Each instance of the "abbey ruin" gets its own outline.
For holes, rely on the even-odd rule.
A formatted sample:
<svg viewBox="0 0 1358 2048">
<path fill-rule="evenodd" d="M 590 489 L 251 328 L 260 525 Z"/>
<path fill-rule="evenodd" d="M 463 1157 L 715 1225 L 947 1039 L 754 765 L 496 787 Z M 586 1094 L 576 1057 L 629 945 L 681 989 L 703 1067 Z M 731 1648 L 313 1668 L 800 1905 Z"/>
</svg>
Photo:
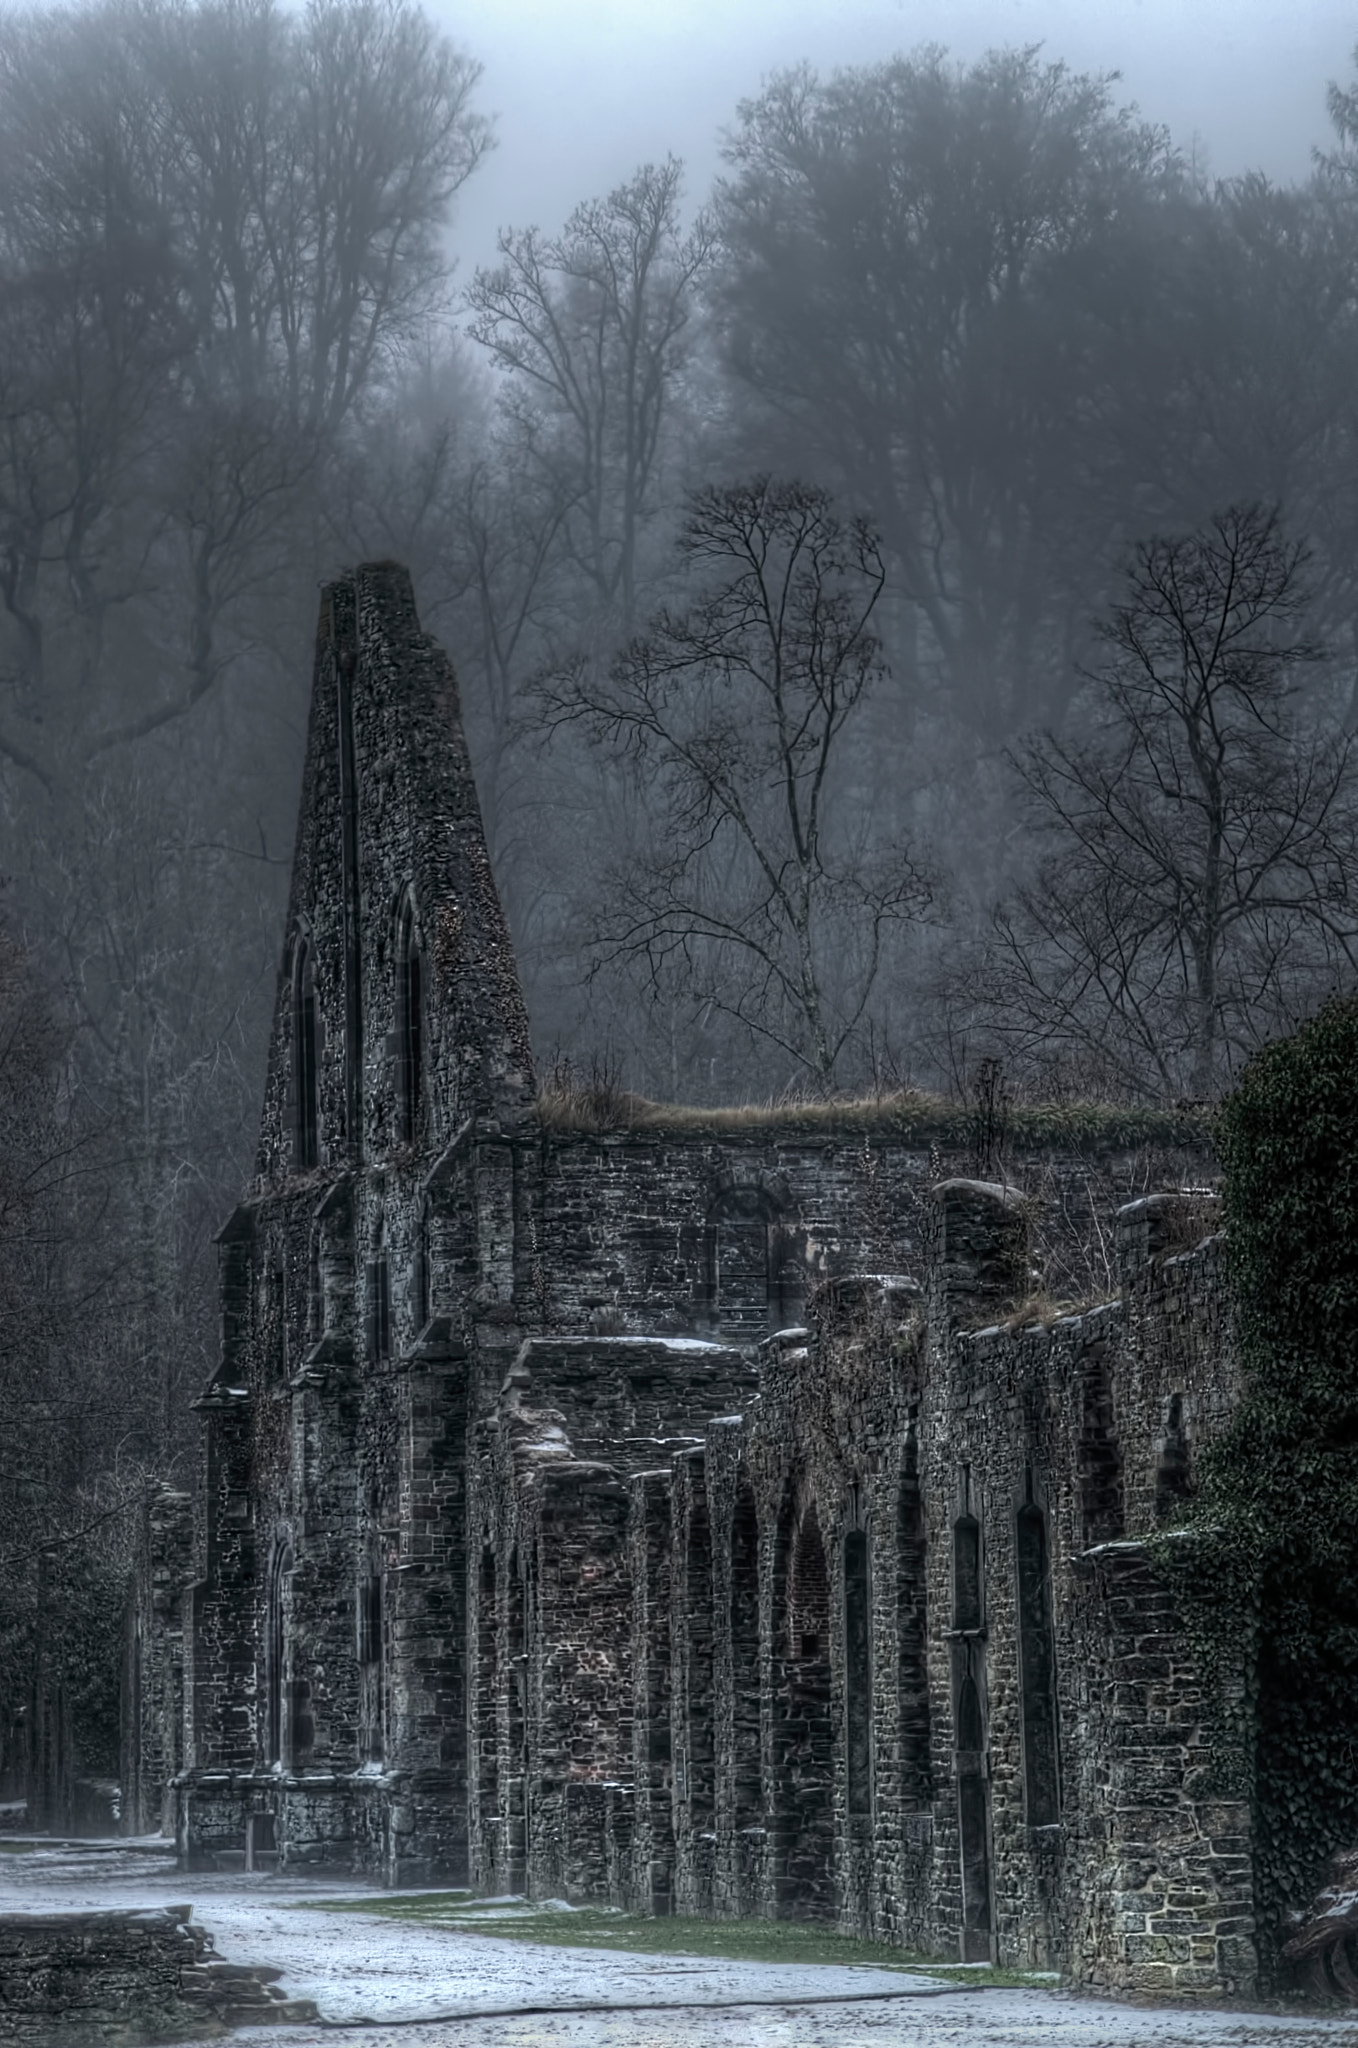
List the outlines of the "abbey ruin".
<svg viewBox="0 0 1358 2048">
<path fill-rule="evenodd" d="M 652 1112 L 599 1128 L 539 1102 L 514 959 L 490 872 L 449 662 L 420 631 L 405 572 L 381 563 L 343 577 L 323 597 L 302 806 L 256 1173 L 221 1235 L 222 1352 L 202 1401 L 203 1459 L 195 1498 L 165 1493 L 150 1516 L 132 1636 L 131 1812 L 144 1826 L 168 1819 L 190 1867 L 315 1864 L 397 1885 L 441 1881 L 667 1912 L 822 1919 L 932 1955 L 1061 1970 L 1071 1982 L 1125 1993 L 1248 1994 L 1255 1982 L 1250 1810 L 1215 1790 L 1211 1746 L 1242 1675 L 1201 1668 L 1148 1543 L 1192 1489 L 1194 1460 L 1231 1408 L 1237 1382 L 1204 1158 L 1192 1130 L 1108 1127 L 1074 1149 L 1059 1125 L 1015 1137 L 1004 1174 L 980 1173 L 964 1119 L 937 1111 Z M 1111 1297 L 1080 1313 L 1025 1320 L 1043 1204 L 1079 1208 L 1092 1148 L 1124 1205 L 1109 1219 Z"/>
</svg>

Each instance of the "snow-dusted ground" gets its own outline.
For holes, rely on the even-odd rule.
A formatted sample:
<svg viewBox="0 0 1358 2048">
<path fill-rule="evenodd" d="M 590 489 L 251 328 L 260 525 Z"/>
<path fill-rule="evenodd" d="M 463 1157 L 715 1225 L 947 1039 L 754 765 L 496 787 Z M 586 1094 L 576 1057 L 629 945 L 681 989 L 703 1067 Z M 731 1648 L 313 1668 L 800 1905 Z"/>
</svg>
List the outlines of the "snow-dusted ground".
<svg viewBox="0 0 1358 2048">
<path fill-rule="evenodd" d="M 279 1967 L 288 1994 L 315 2000 L 322 2023 L 299 2027 L 243 2030 L 236 2038 L 257 2048 L 307 2048 L 349 2040 L 377 2048 L 770 2048 L 1007 2048 L 1358 2048 L 1358 2016 L 1326 2020 L 1127 2007 L 1038 1990 L 1000 1991 L 869 1968 L 747 1963 L 551 1947 L 349 1913 L 297 1909 L 300 1900 L 369 1895 L 371 1890 L 292 1878 L 182 1875 L 157 1845 L 46 1845 L 21 1855 L 0 1854 L 0 1911 L 190 1902 L 227 1960 Z"/>
</svg>

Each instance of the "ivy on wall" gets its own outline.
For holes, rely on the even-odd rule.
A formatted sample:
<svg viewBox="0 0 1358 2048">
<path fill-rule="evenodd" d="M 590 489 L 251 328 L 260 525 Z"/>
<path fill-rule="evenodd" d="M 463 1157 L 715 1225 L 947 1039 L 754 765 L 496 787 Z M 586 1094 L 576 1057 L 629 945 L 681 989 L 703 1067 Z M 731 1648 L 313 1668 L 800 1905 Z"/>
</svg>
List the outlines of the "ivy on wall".
<svg viewBox="0 0 1358 2048">
<path fill-rule="evenodd" d="M 1358 1001 L 1333 1001 L 1292 1038 L 1268 1045 L 1252 1060 L 1218 1118 L 1215 1138 L 1224 1174 L 1223 1207 L 1245 1381 L 1244 1399 L 1224 1435 L 1203 1455 L 1194 1520 L 1193 1568 L 1183 1587 L 1190 1621 L 1221 1647 L 1257 1630 L 1256 1739 L 1252 1761 L 1256 1819 L 1255 1861 L 1262 1964 L 1267 1969 L 1285 1932 L 1288 1911 L 1307 1906 L 1335 1849 L 1358 1843 Z"/>
</svg>

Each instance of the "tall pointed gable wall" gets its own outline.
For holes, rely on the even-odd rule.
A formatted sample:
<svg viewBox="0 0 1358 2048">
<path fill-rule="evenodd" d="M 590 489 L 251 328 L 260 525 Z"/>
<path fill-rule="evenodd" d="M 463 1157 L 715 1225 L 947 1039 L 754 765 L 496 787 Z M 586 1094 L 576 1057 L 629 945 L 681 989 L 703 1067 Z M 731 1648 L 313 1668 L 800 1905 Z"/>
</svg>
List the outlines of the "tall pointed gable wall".
<svg viewBox="0 0 1358 2048">
<path fill-rule="evenodd" d="M 431 976 L 427 999 L 432 1077 L 441 1128 L 450 1136 L 468 1117 L 514 1125 L 532 1108 L 533 1086 L 528 1024 L 509 934 L 495 887 L 464 734 L 454 673 L 441 647 L 420 629 L 408 573 L 396 564 L 363 565 L 354 575 L 355 670 L 353 724 L 359 819 L 359 877 L 368 928 L 378 947 L 393 943 L 402 890 L 410 885 Z M 392 1083 L 385 1042 L 372 1035 L 366 1049 L 369 1136 L 379 1143 Z"/>
<path fill-rule="evenodd" d="M 470 1120 L 511 1129 L 531 1110 L 534 1090 L 527 1019 L 507 927 L 494 885 L 451 665 L 439 645 L 421 631 L 408 573 L 396 563 L 363 564 L 322 591 L 306 758 L 286 937 L 274 1022 L 257 1170 L 262 1184 L 275 1184 L 296 1174 L 295 970 L 297 946 L 310 943 L 317 1013 L 317 1167 L 323 1170 L 383 1157 L 396 1148 L 395 957 L 401 908 L 411 902 L 425 965 L 427 1137 L 445 1143 Z"/>
<path fill-rule="evenodd" d="M 339 842 L 340 794 L 334 607 L 346 599 L 352 616 L 352 590 L 338 584 L 323 590 L 315 649 L 306 745 L 286 921 L 276 994 L 256 1163 L 257 1181 L 266 1184 L 278 1181 L 293 1169 L 292 1129 L 295 1106 L 292 1086 L 293 1018 L 292 988 L 296 944 L 303 933 L 312 937 L 317 965 L 317 996 L 322 1022 L 319 1051 L 319 1118 L 330 1156 L 342 1160 L 346 1147 L 343 1096 L 343 891 Z"/>
</svg>

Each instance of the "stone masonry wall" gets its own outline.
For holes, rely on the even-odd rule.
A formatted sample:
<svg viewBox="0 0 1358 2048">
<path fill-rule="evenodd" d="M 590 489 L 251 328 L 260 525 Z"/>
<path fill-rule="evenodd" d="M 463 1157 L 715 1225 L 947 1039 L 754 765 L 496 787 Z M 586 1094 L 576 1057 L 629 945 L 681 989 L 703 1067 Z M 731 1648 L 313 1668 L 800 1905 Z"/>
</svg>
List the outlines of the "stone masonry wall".
<svg viewBox="0 0 1358 2048">
<path fill-rule="evenodd" d="M 315 2021 L 317 2009 L 310 2000 L 290 1999 L 278 1986 L 281 1970 L 231 1963 L 213 1954 L 213 1937 L 193 1920 L 188 1905 L 161 1908 L 53 1913 L 14 1913 L 0 1916 L 0 2039 L 24 2048 L 142 2048 L 142 2044 L 216 2039 L 235 2028 Z"/>
<path fill-rule="evenodd" d="M 132 2048 L 135 2043 L 205 2039 L 222 2035 L 227 2030 L 215 2012 L 188 2003 L 182 1992 L 204 1954 L 207 1937 L 183 1908 L 0 1916 L 0 2038 L 27 2048 Z"/>
<path fill-rule="evenodd" d="M 1145 1541 L 1183 1512 L 1198 1456 L 1237 1395 L 1220 1248 L 1199 1182 L 1211 1171 L 1193 1121 L 1055 1113 L 1016 1120 L 1004 1173 L 968 1117 L 920 1103 L 826 1114 L 627 1113 L 615 1130 L 577 1129 L 534 1090 L 522 998 L 489 867 L 448 662 L 420 631 L 403 571 L 372 563 L 340 579 L 323 597 L 302 804 L 255 1178 L 221 1233 L 222 1360 L 205 1394 L 189 1585 L 157 1605 L 149 1550 L 128 1687 L 141 1693 L 128 1742 L 141 1810 L 176 1760 L 169 1736 L 180 1630 L 186 1732 L 173 1800 L 189 1862 L 332 1866 L 392 1883 L 452 1881 L 698 1912 L 821 1919 L 934 1954 L 1068 1969 L 1083 1981 L 1192 1994 L 1249 1982 L 1248 1818 L 1215 1802 L 1201 1767 L 1220 1716 L 1150 1568 Z"/>
<path fill-rule="evenodd" d="M 761 1347 L 757 1401 L 732 1382 L 698 1444 L 673 1445 L 669 1469 L 634 1469 L 626 1514 L 615 1465 L 576 1459 L 574 1438 L 624 1464 L 665 1448 L 662 1430 L 640 1441 L 608 1375 L 608 1354 L 626 1342 L 527 1347 L 542 1363 L 531 1403 L 526 1367 L 510 1398 L 521 1441 L 523 1500 L 571 1499 L 571 1512 L 517 1522 L 516 1552 L 535 1584 L 524 1730 L 527 1888 L 687 1911 L 823 1918 L 931 1953 L 1066 1970 L 1076 1980 L 1123 1991 L 1246 1992 L 1254 1980 L 1247 1813 L 1214 1797 L 1206 1762 L 1226 1703 L 1209 1695 L 1143 1540 L 1184 1506 L 1197 1453 L 1229 1411 L 1234 1371 L 1211 1205 L 1199 1194 L 1129 1205 L 1118 1218 L 1123 1294 L 1083 1315 L 1009 1323 L 1027 1271 L 1027 1210 L 1012 1189 L 954 1181 L 935 1188 L 920 1274 L 831 1282 L 812 1299 L 810 1332 L 789 1331 Z M 608 1792 L 573 1808 L 565 1786 L 574 1773 Z M 490 1629 L 483 1679 L 493 1691 L 498 1651 Z M 739 1596 L 752 1575 L 757 1590 L 747 1619 Z"/>
</svg>

